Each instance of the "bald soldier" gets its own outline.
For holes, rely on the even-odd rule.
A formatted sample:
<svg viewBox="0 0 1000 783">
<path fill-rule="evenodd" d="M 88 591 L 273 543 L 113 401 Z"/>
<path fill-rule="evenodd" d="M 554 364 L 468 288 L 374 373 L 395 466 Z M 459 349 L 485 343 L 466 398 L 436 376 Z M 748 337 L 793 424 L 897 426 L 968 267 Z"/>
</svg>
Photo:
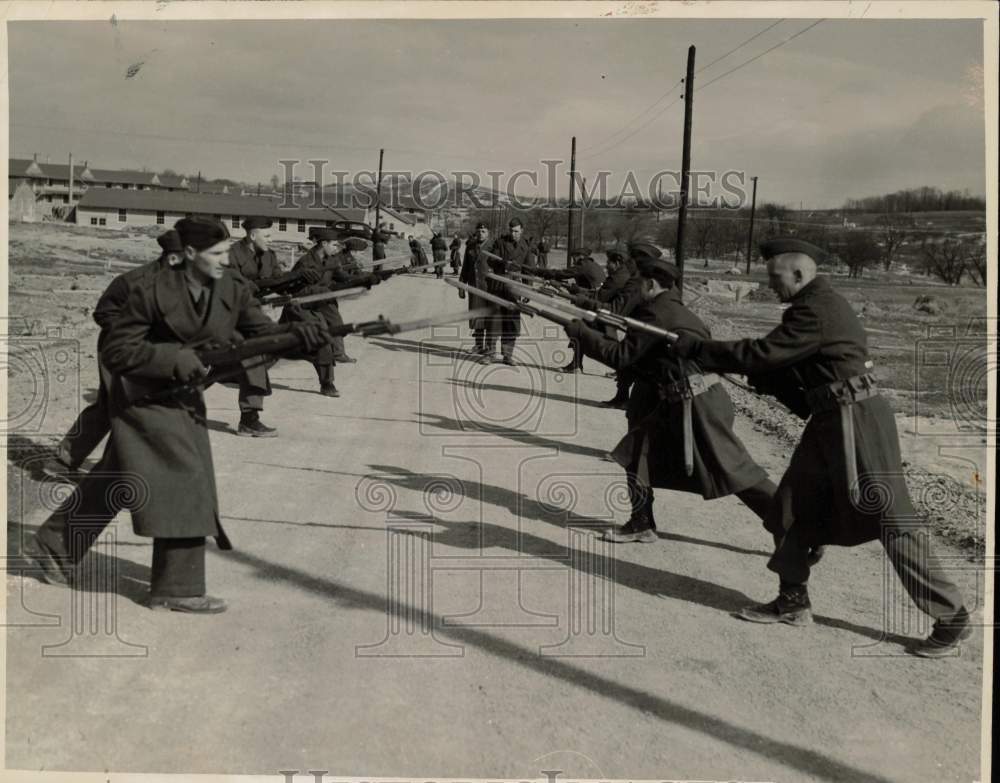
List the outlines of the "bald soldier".
<svg viewBox="0 0 1000 783">
<path fill-rule="evenodd" d="M 865 330 L 849 303 L 834 290 L 827 277 L 817 275 L 816 261 L 826 257 L 820 248 L 796 239 L 775 239 L 761 244 L 761 255 L 768 260 L 769 285 L 788 307 L 779 326 L 762 338 L 714 342 L 694 333 L 683 334 L 673 348 L 676 355 L 708 369 L 745 373 L 757 389 L 775 396 L 808 422 L 778 488 L 769 524 L 786 531 L 767 567 L 779 575 L 779 595 L 770 603 L 745 608 L 738 616 L 754 622 L 805 625 L 812 620 L 807 584 L 810 575 L 809 548 L 827 544 L 853 546 L 878 539 L 916 606 L 936 620 L 930 636 L 911 645 L 908 652 L 927 657 L 952 655 L 962 640 L 971 636 L 970 617 L 957 586 L 944 576 L 942 566 L 932 553 L 927 533 L 912 504 L 904 478 L 898 437 L 892 407 L 879 393 L 869 357 Z"/>
<path fill-rule="evenodd" d="M 764 470 L 753 460 L 733 430 L 734 408 L 718 376 L 707 373 L 697 363 L 677 358 L 664 340 L 641 330 L 630 329 L 621 342 L 587 326 L 582 320 L 575 320 L 566 325 L 566 333 L 586 354 L 621 372 L 630 372 L 637 380 L 627 408 L 628 431 L 612 455 L 625 469 L 633 513 L 624 526 L 604 539 L 618 543 L 652 543 L 658 541 L 653 510 L 653 489 L 658 488 L 697 493 L 707 500 L 734 494 L 760 518 L 765 521 L 775 489 Z M 707 327 L 682 302 L 677 286 L 678 269 L 660 258 L 658 248 L 644 242 L 634 249 L 641 278 L 641 299 L 631 317 L 662 329 L 704 338 L 710 336 Z"/>
</svg>

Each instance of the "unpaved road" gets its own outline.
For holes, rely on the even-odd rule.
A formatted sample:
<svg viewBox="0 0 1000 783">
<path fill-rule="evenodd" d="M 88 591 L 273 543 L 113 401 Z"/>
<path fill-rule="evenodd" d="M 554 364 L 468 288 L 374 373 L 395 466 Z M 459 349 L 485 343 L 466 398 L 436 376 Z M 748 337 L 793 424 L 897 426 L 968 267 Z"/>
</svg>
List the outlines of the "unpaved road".
<svg viewBox="0 0 1000 783">
<path fill-rule="evenodd" d="M 207 393 L 223 520 L 237 548 L 231 554 L 209 548 L 209 590 L 230 600 L 229 612 L 209 618 L 149 612 L 141 603 L 149 577 L 150 541 L 133 536 L 125 514 L 113 527 L 117 541 L 87 559 L 87 575 L 114 574 L 114 593 L 72 592 L 8 574 L 6 764 L 23 769 L 270 774 L 283 770 L 328 770 L 335 775 L 539 778 L 544 770 L 562 770 L 563 777 L 863 781 L 970 781 L 979 777 L 982 631 L 953 660 L 927 661 L 902 655 L 903 638 L 927 633 L 925 619 L 910 610 L 877 545 L 831 551 L 811 582 L 816 624 L 808 629 L 756 626 L 729 616 L 748 602 L 771 599 L 777 585 L 765 566 L 767 537 L 739 502 L 658 492 L 659 544 L 615 547 L 598 543 L 592 528 L 625 514 L 621 470 L 599 458 L 623 434 L 624 414 L 592 406 L 614 392 L 599 365 L 587 359 L 587 375 L 563 377 L 548 369 L 566 360 L 560 332 L 529 320 L 517 368 L 471 365 L 458 350 L 467 325 L 348 343 L 359 364 L 338 369 L 339 401 L 318 396 L 311 366 L 280 362 L 263 420 L 281 429 L 278 440 L 248 440 L 232 434 L 238 416 L 235 390 L 216 386 Z M 463 307 L 453 289 L 423 275 L 393 280 L 343 307 L 348 320 L 376 314 L 422 316 Z M 769 472 L 780 476 L 791 449 L 740 421 L 739 433 Z M 952 552 L 957 578 L 977 605 L 975 568 Z M 12 536 L 35 528 L 45 516 L 29 501 L 23 526 L 13 519 Z"/>
</svg>

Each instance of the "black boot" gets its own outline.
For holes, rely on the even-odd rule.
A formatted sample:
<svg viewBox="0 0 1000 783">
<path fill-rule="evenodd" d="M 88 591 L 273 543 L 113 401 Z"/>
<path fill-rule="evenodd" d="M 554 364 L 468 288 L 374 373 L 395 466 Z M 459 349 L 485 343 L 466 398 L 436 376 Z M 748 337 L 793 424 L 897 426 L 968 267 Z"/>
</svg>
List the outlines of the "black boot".
<svg viewBox="0 0 1000 783">
<path fill-rule="evenodd" d="M 332 365 L 315 365 L 320 385 L 320 393 L 325 396 L 334 397 L 340 397 L 339 392 L 334 384 L 334 371 Z"/>
<path fill-rule="evenodd" d="M 277 432 L 276 428 L 269 427 L 263 424 L 259 418 L 259 412 L 255 410 L 251 410 L 242 412 L 237 432 L 238 435 L 246 437 L 261 437 L 266 438 L 277 437 Z"/>
<path fill-rule="evenodd" d="M 753 622 L 766 624 L 783 623 L 795 626 L 806 626 L 812 623 L 811 607 L 806 584 L 793 584 L 781 582 L 777 598 L 766 604 L 750 606 L 743 609 L 736 613 L 736 617 Z"/>
<path fill-rule="evenodd" d="M 655 543 L 659 540 L 656 534 L 656 524 L 652 514 L 653 494 L 651 488 L 633 487 L 630 482 L 629 490 L 632 508 L 632 512 L 629 519 L 622 527 L 604 534 L 603 539 L 613 543 Z"/>
<path fill-rule="evenodd" d="M 967 608 L 963 607 L 951 618 L 937 620 L 929 637 L 915 643 L 908 648 L 907 652 L 921 657 L 932 658 L 950 657 L 958 654 L 961 642 L 971 637 L 973 630 Z"/>
</svg>

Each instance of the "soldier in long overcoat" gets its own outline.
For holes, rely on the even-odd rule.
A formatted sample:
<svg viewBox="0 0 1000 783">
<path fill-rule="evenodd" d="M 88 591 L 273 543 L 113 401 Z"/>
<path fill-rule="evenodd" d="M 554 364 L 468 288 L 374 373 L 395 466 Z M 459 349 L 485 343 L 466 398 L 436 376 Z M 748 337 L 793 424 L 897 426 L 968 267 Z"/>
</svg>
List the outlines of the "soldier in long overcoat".
<svg viewBox="0 0 1000 783">
<path fill-rule="evenodd" d="M 490 271 L 486 258 L 480 251 L 489 243 L 489 228 L 484 222 L 478 222 L 474 232 L 466 241 L 462 266 L 459 277 L 460 282 L 487 291 L 489 282 L 486 276 Z M 481 357 L 487 355 L 486 332 L 490 316 L 479 316 L 469 320 L 469 327 L 472 331 L 475 344 L 473 352 Z M 470 310 L 491 309 L 498 309 L 498 306 L 470 293 L 468 300 Z M 460 298 L 465 296 L 464 291 L 459 291 Z"/>
<path fill-rule="evenodd" d="M 534 252 L 523 237 L 523 223 L 516 217 L 509 220 L 507 233 L 497 238 L 487 249 L 494 257 L 486 257 L 486 263 L 491 273 L 505 277 L 512 271 L 535 270 Z M 506 309 L 497 307 L 492 317 L 488 319 L 485 340 L 484 361 L 491 361 L 498 340 L 500 345 L 501 362 L 508 365 L 514 365 L 513 354 L 517 339 L 521 331 L 521 312 L 516 309 Z M 487 280 L 487 289 L 496 296 L 515 302 L 518 297 L 509 290 L 505 284 Z"/>
<path fill-rule="evenodd" d="M 763 520 L 767 517 L 775 487 L 733 431 L 734 408 L 718 377 L 705 373 L 697 363 L 680 360 L 663 339 L 631 328 L 621 343 L 577 320 L 570 323 L 565 330 L 586 354 L 619 371 L 630 369 L 637 380 L 627 408 L 628 432 L 611 454 L 626 469 L 633 509 L 631 518 L 621 530 L 606 537 L 613 541 L 657 542 L 652 508 L 654 487 L 700 494 L 706 500 L 734 494 Z M 677 268 L 658 258 L 642 258 L 639 269 L 644 281 L 644 300 L 634 311 L 631 317 L 669 331 L 707 338 L 710 332 L 700 319 L 683 304 L 676 286 Z"/>
<path fill-rule="evenodd" d="M 221 525 L 203 394 L 197 382 L 206 375 L 195 348 L 232 341 L 237 331 L 247 337 L 288 330 L 264 316 L 245 281 L 226 270 L 228 233 L 224 225 L 210 218 L 185 218 L 175 225 L 184 248 L 184 271 L 163 270 L 132 287 L 126 307 L 109 328 L 100 357 L 114 376 L 110 391 L 111 438 L 98 466 L 83 479 L 70 498 L 39 528 L 32 551 L 46 580 L 66 584 L 98 535 L 123 507 L 130 510 L 135 534 L 154 538 L 149 606 L 187 612 L 214 613 L 226 610 L 225 601 L 205 594 L 205 537 L 214 535 L 221 549 L 232 547 Z M 320 343 L 319 329 L 301 324 L 293 327 L 307 348 Z M 162 394 L 169 387 L 175 387 L 173 394 Z"/>
<path fill-rule="evenodd" d="M 54 456 L 43 464 L 42 469 L 46 474 L 55 477 L 62 476 L 79 468 L 110 431 L 110 417 L 108 409 L 108 391 L 112 376 L 102 362 L 98 360 L 99 384 L 96 399 L 82 410 L 74 423 L 58 445 Z M 100 329 L 97 341 L 97 348 L 99 354 L 109 326 L 120 313 L 127 301 L 132 286 L 162 269 L 176 267 L 182 263 L 182 249 L 176 230 L 170 229 L 156 238 L 162 252 L 157 259 L 125 272 L 115 277 L 99 298 L 92 316 Z"/>
<path fill-rule="evenodd" d="M 461 267 L 461 253 L 462 241 L 457 235 L 453 239 L 449 247 L 450 249 L 450 263 L 453 273 L 457 275 L 460 273 Z"/>
<path fill-rule="evenodd" d="M 446 261 L 446 256 L 448 248 L 447 242 L 441 234 L 437 233 L 432 235 L 431 243 L 432 254 L 435 266 L 434 267 L 435 276 L 442 279 L 444 272 L 444 265 Z"/>
<path fill-rule="evenodd" d="M 779 575 L 779 595 L 769 603 L 744 609 L 739 616 L 755 622 L 805 624 L 811 619 L 807 582 L 810 574 L 809 549 L 828 544 L 851 546 L 878 539 L 916 606 L 936 620 L 932 634 L 909 649 L 916 654 L 933 657 L 952 654 L 960 641 L 971 633 L 969 616 L 958 588 L 948 579 L 933 552 L 907 491 L 893 410 L 879 393 L 868 351 L 865 330 L 849 302 L 835 291 L 827 278 L 816 274 L 816 263 L 826 255 L 820 248 L 797 239 L 777 238 L 761 244 L 761 254 L 768 262 L 770 286 L 786 304 L 781 324 L 763 338 L 734 341 L 706 341 L 703 335 L 684 335 L 674 346 L 675 353 L 708 369 L 746 373 L 757 389 L 771 393 L 808 421 L 779 486 L 771 514 L 771 527 L 787 531 L 767 566 Z"/>
</svg>

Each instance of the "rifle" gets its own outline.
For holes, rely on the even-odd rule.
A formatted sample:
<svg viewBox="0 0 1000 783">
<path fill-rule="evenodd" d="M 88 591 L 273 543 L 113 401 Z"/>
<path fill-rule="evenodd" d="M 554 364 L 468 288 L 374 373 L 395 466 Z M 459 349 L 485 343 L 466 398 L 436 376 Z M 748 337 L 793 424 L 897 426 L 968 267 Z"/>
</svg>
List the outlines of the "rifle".
<svg viewBox="0 0 1000 783">
<path fill-rule="evenodd" d="M 529 274 L 514 272 L 509 272 L 510 276 L 524 280 L 530 283 L 536 283 L 540 285 L 540 288 L 536 289 L 538 292 L 546 295 L 559 297 L 568 300 L 572 301 L 572 295 L 565 290 L 565 286 L 559 281 L 534 276 Z M 561 286 L 562 288 L 554 286 Z"/>
<path fill-rule="evenodd" d="M 619 315 L 605 309 L 591 310 L 583 309 L 563 300 L 545 296 L 531 287 L 498 275 L 488 274 L 486 278 L 505 284 L 516 294 L 527 297 L 537 304 L 542 304 L 588 322 L 612 326 L 622 331 L 630 329 L 641 331 L 674 342 L 679 338 L 676 333 L 653 326 L 642 321 Z"/>
<path fill-rule="evenodd" d="M 518 310 L 527 314 L 533 317 L 538 311 L 537 309 L 525 304 L 504 299 L 484 290 L 452 279 L 445 279 L 445 283 L 470 294 L 509 310 Z"/>
<path fill-rule="evenodd" d="M 178 383 L 144 396 L 131 404 L 147 404 L 169 399 L 183 392 L 188 392 L 203 388 L 214 383 L 243 373 L 246 368 L 241 364 L 235 367 L 233 365 L 253 357 L 269 355 L 279 355 L 299 349 L 302 345 L 298 335 L 291 331 L 287 331 L 244 340 L 238 343 L 233 342 L 226 346 L 214 346 L 196 349 L 199 360 L 211 371 L 203 378 L 194 382 Z M 400 323 L 394 323 L 380 315 L 375 321 L 345 323 L 339 327 L 323 329 L 324 336 L 330 338 L 355 334 L 365 337 L 400 333 L 463 320 L 487 316 L 491 312 L 487 307 L 474 310 Z M 224 368 L 212 373 L 211 368 L 214 364 Z"/>
<path fill-rule="evenodd" d="M 262 304 L 271 306 L 300 305 L 318 304 L 327 301 L 356 296 L 366 291 L 366 287 L 359 286 L 355 283 L 343 283 L 329 291 L 298 297 L 290 295 L 278 296 L 262 300 Z"/>
</svg>

